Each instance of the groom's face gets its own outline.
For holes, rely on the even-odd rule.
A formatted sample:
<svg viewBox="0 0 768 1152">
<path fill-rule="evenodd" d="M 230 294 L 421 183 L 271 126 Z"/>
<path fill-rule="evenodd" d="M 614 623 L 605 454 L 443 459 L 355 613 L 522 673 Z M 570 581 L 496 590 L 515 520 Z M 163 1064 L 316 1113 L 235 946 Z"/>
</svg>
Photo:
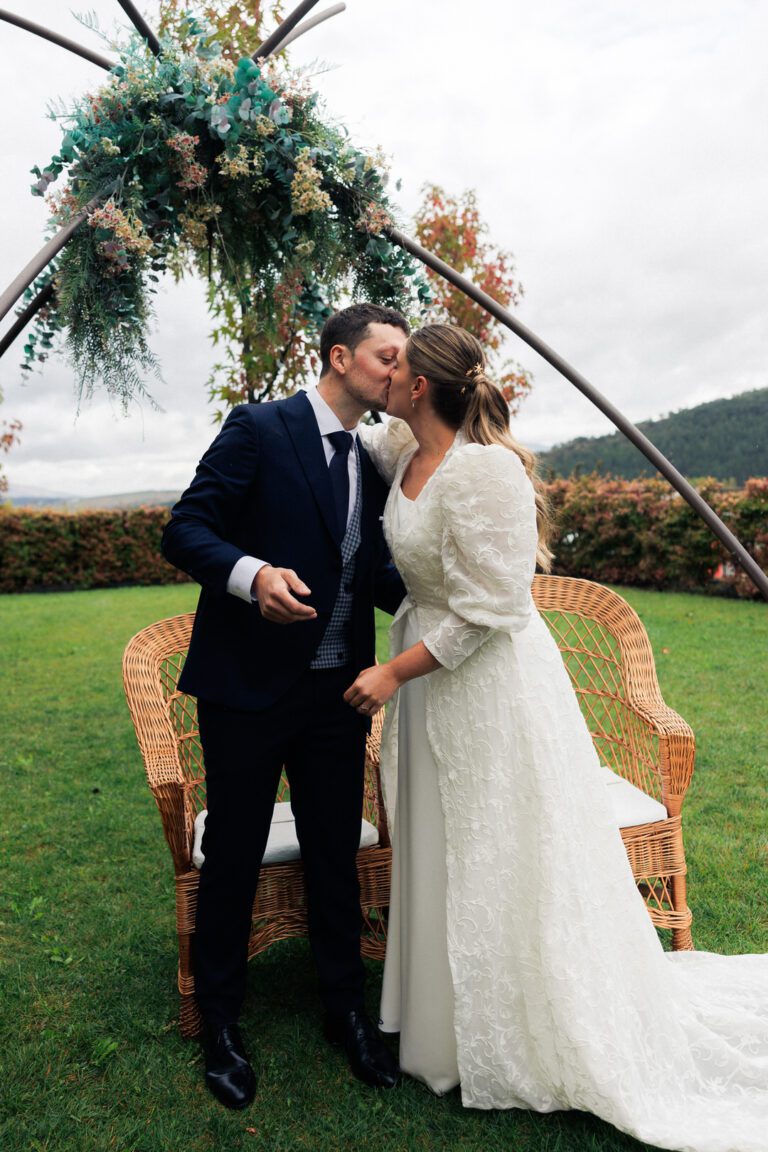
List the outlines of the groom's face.
<svg viewBox="0 0 768 1152">
<path fill-rule="evenodd" d="M 345 377 L 345 386 L 348 393 L 361 403 L 365 409 L 382 411 L 386 408 L 391 378 L 396 366 L 399 352 L 406 342 L 406 334 L 398 327 L 380 323 L 371 323 L 364 338 L 357 345 L 351 355 Z"/>
</svg>

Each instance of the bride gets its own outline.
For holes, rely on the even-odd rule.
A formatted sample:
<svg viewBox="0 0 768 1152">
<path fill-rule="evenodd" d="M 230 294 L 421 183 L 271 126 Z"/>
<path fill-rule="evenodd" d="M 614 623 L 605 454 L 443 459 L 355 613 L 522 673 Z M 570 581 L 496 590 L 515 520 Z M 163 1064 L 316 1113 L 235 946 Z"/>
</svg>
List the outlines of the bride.
<svg viewBox="0 0 768 1152">
<path fill-rule="evenodd" d="M 533 458 L 511 439 L 504 397 L 485 375 L 482 348 L 470 334 L 453 326 L 429 325 L 410 336 L 392 378 L 387 411 L 395 420 L 363 431 L 365 446 L 391 487 L 384 518 L 385 534 L 409 594 L 392 622 L 392 660 L 362 672 L 345 695 L 351 705 L 369 716 L 390 699 L 382 755 L 385 795 L 394 826 L 392 900 L 381 1009 L 383 1031 L 400 1032 L 400 1066 L 441 1094 L 460 1084 L 463 1105 L 477 1108 L 582 1109 L 653 1145 L 689 1152 L 764 1152 L 768 1145 L 768 957 L 663 951 L 635 883 L 600 777 L 596 754 L 555 642 L 533 604 L 530 590 L 536 561 L 547 568 L 546 511 L 533 474 Z M 579 881 L 586 875 L 601 880 L 598 901 Z"/>
</svg>

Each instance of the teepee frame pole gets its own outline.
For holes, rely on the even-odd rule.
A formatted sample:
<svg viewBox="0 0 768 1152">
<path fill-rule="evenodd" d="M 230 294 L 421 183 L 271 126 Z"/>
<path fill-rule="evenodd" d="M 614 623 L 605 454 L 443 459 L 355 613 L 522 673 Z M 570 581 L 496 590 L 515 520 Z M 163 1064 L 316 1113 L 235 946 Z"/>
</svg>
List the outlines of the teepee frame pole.
<svg viewBox="0 0 768 1152">
<path fill-rule="evenodd" d="M 39 292 L 18 316 L 14 323 L 0 339 L 0 357 L 1 357 L 40 309 L 52 299 L 54 295 L 53 283 L 51 281 Z"/>
<path fill-rule="evenodd" d="M 280 40 L 272 54 L 276 54 L 284 50 L 299 37 L 325 21 L 345 11 L 346 3 L 338 3 L 329 8 L 302 22 Z"/>
<path fill-rule="evenodd" d="M 253 54 L 252 60 L 265 59 L 275 52 L 288 35 L 318 2 L 318 0 L 303 0 L 300 4 L 283 20 L 273 32 L 257 49 Z"/>
<path fill-rule="evenodd" d="M 0 297 L 0 320 L 5 316 L 19 298 L 63 248 L 93 209 L 113 192 L 118 185 L 119 181 L 113 181 L 103 192 L 96 196 L 46 243 L 37 254 L 19 274 Z"/>
<path fill-rule="evenodd" d="M 35 23 L 21 16 L 11 13 L 4 9 L 0 9 L 0 20 L 14 25 L 49 41 L 109 71 L 114 65 L 112 61 L 98 53 L 91 50 L 66 37 L 62 36 L 43 26 Z"/>
<path fill-rule="evenodd" d="M 157 57 L 161 55 L 161 48 L 157 37 L 141 14 L 130 0 L 118 0 L 119 4 L 131 21 L 138 32 L 145 40 L 151 52 Z"/>
</svg>

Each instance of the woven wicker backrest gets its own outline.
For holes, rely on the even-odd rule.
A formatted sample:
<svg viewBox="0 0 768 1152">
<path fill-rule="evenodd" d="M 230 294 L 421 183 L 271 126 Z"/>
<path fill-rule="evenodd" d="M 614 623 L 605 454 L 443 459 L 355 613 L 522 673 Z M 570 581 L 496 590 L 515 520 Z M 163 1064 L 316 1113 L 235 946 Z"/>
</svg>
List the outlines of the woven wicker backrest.
<svg viewBox="0 0 768 1152">
<path fill-rule="evenodd" d="M 533 590 L 534 600 L 558 644 L 601 761 L 648 794 L 661 800 L 661 783 L 658 770 L 658 739 L 636 713 L 637 703 L 662 704 L 651 648 L 643 625 L 630 605 L 611 590 L 589 581 L 540 575 L 535 578 Z"/>
<path fill-rule="evenodd" d="M 187 807 L 193 814 L 205 807 L 205 771 L 199 736 L 196 700 L 177 689 L 191 634 L 195 614 L 189 613 L 160 621 L 149 626 L 132 639 L 124 656 L 124 676 L 127 697 L 143 754 L 150 786 L 157 796 L 158 788 L 170 780 L 183 785 Z M 374 717 L 372 735 L 369 739 L 364 801 L 364 817 L 379 826 L 378 747 L 383 716 Z M 287 779 L 283 773 L 278 790 L 277 800 L 287 800 L 290 794 Z"/>
<path fill-rule="evenodd" d="M 558 645 L 601 760 L 651 796 L 661 799 L 658 738 L 637 712 L 665 708 L 658 686 L 651 648 L 644 627 L 632 608 L 616 593 L 591 581 L 538 575 L 534 580 L 533 596 Z M 205 806 L 205 779 L 195 700 L 177 689 L 195 617 L 191 613 L 156 622 L 133 638 L 125 654 L 126 689 L 151 788 L 157 793 L 158 786 L 170 780 L 183 785 L 187 806 L 195 813 Z M 370 751 L 377 755 L 382 715 L 377 716 L 370 748 L 365 794 L 365 817 L 378 825 L 378 791 Z M 288 784 L 283 775 L 278 799 L 288 799 Z"/>
</svg>

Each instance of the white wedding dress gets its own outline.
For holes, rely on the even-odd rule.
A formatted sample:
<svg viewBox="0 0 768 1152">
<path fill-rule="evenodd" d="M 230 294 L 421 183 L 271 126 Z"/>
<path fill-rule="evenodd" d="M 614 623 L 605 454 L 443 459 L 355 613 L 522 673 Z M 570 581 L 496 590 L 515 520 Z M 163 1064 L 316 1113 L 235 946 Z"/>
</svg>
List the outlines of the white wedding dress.
<svg viewBox="0 0 768 1152">
<path fill-rule="evenodd" d="M 382 1003 L 382 1028 L 399 1032 L 402 1068 L 441 1093 L 460 1083 L 463 1105 L 485 1109 L 586 1110 L 647 1143 L 682 1152 L 765 1152 L 768 1147 L 768 957 L 663 951 L 633 879 L 589 735 L 556 645 L 531 599 L 537 530 L 532 489 L 517 455 L 503 447 L 466 444 L 461 434 L 414 502 L 400 492 L 401 477 L 416 446 L 407 424 L 396 420 L 361 432 L 367 449 L 392 488 L 384 516 L 384 531 L 408 593 L 391 626 L 392 655 L 421 638 L 443 667 L 402 687 L 388 709 L 381 753 L 385 798 L 394 829 L 392 904 Z"/>
</svg>

